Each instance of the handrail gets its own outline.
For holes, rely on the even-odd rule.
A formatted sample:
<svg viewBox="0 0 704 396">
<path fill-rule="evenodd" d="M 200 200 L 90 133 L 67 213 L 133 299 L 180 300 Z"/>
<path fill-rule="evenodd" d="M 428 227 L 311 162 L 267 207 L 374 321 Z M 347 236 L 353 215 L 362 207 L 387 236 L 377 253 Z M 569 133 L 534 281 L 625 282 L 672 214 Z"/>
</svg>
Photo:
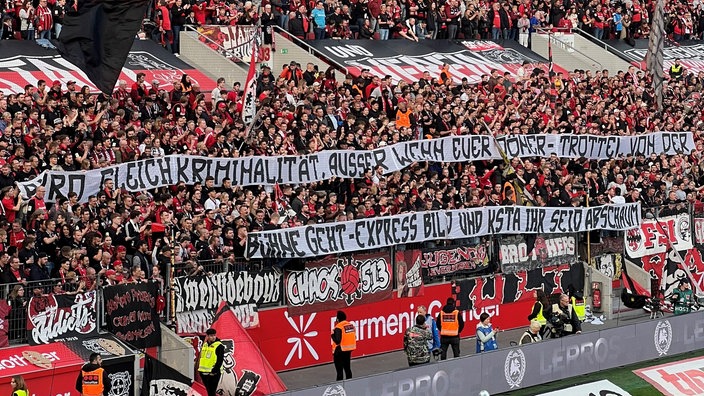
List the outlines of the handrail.
<svg viewBox="0 0 704 396">
<path fill-rule="evenodd" d="M 593 62 L 593 66 L 599 65 L 597 66 L 601 69 L 603 67 L 602 63 L 584 53 L 568 43 L 559 39 L 553 34 L 557 32 L 553 31 L 558 29 L 557 33 L 566 33 L 564 32 L 570 33 L 572 29 L 566 28 L 559 28 L 555 29 L 547 28 L 535 28 L 537 34 L 548 34 L 548 41 L 553 39 L 559 42 L 566 47 L 581 55 L 589 60 Z"/>
<path fill-rule="evenodd" d="M 616 53 L 618 56 L 627 61 L 636 67 L 640 70 L 645 71 L 641 66 L 641 62 L 634 62 L 626 53 L 611 45 L 603 41 L 598 39 L 590 33 L 582 29 L 578 28 L 574 28 L 573 30 L 576 31 L 585 36 L 592 42 L 600 46 L 603 46 L 606 51 Z"/>
<path fill-rule="evenodd" d="M 341 72 L 346 73 L 347 75 L 348 71 L 347 67 L 332 59 L 316 48 L 311 46 L 304 41 L 293 35 L 291 33 L 280 26 L 276 25 L 272 25 L 275 31 L 277 31 L 296 44 L 300 47 L 306 50 L 309 54 L 323 59 L 327 63 L 333 66 Z"/>
<path fill-rule="evenodd" d="M 232 52 L 203 34 L 197 31 L 196 27 L 189 25 L 184 25 L 184 31 L 191 31 L 195 32 L 198 36 L 203 38 L 217 47 L 220 51 L 216 51 L 214 48 L 209 48 L 214 51 L 220 53 L 218 54 L 227 58 L 234 64 L 241 68 L 236 62 L 232 61 L 231 57 L 236 57 Z"/>
</svg>

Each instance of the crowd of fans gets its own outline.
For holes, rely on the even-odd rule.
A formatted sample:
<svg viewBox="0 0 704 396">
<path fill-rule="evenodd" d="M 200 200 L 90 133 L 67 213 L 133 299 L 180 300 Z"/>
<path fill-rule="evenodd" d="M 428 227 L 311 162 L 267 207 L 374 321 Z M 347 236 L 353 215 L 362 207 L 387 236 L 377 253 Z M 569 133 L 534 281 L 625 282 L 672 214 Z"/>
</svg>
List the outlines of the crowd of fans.
<svg viewBox="0 0 704 396">
<path fill-rule="evenodd" d="M 607 71 L 577 70 L 552 75 L 538 68 L 514 75 L 493 71 L 476 84 L 452 80 L 450 68 L 425 72 L 417 82 L 398 81 L 363 70 L 359 76 L 348 75 L 338 82 L 333 69 L 320 70 L 315 64 L 299 65 L 294 62 L 275 73 L 265 66 L 257 80 L 258 119 L 250 129 L 241 122 L 243 84 L 219 79 L 214 90 L 206 95 L 185 75 L 166 91 L 140 73 L 131 88 L 122 80 L 111 97 L 90 94 L 87 87 L 78 88 L 74 81 L 41 82 L 26 87 L 24 93 L 0 95 L 0 281 L 7 285 L 32 285 L 31 292 L 75 293 L 106 285 L 153 279 L 162 282 L 167 263 L 175 261 L 178 275 L 195 275 L 224 268 L 243 269 L 251 267 L 244 254 L 248 232 L 396 214 L 401 212 L 521 204 L 527 200 L 538 206 L 594 205 L 641 201 L 645 207 L 682 204 L 685 200 L 701 211 L 704 192 L 704 143 L 701 139 L 704 113 L 700 98 L 704 88 L 704 74 L 685 70 L 667 79 L 663 109 L 656 113 L 649 75 L 633 67 L 613 75 Z M 504 161 L 469 161 L 462 163 L 415 163 L 403 171 L 385 175 L 378 169 L 370 169 L 358 180 L 336 178 L 301 186 L 276 186 L 273 192 L 261 186 L 243 188 L 228 181 L 217 187 L 211 177 L 197 185 L 180 184 L 133 194 L 116 188 L 114 181 L 107 179 L 99 192 L 83 205 L 74 193 L 47 204 L 43 186 L 31 197 L 21 197 L 14 183 L 30 180 L 45 170 L 66 171 L 94 169 L 135 160 L 172 154 L 230 157 L 247 156 L 301 155 L 331 149 L 350 150 L 372 149 L 404 141 L 470 134 L 513 134 L 566 133 L 608 135 L 637 135 L 655 131 L 694 131 L 696 150 L 680 155 L 629 156 L 602 161 L 545 158 L 511 159 L 512 175 Z M 403 19 L 419 12 L 420 7 L 404 5 Z M 12 287 L 11 299 L 23 299 L 24 287 Z M 371 4 L 363 2 L 341 8 L 351 12 Z M 290 25 L 299 16 L 291 16 L 271 19 Z M 306 7 L 295 2 L 287 6 L 307 15 Z M 332 2 L 320 3 L 327 16 Z M 265 4 L 262 19 L 272 10 Z M 328 32 L 314 32 L 319 37 L 327 37 Z"/>
<path fill-rule="evenodd" d="M 99 281 L 115 283 L 161 277 L 172 258 L 189 275 L 208 270 L 197 263 L 216 263 L 217 268 L 249 265 L 243 261 L 248 232 L 417 211 L 519 204 L 529 200 L 536 206 L 585 205 L 588 196 L 591 205 L 640 201 L 647 207 L 689 202 L 699 209 L 704 188 L 704 145 L 700 138 L 704 118 L 699 97 L 704 87 L 703 77 L 686 71 L 668 80 L 663 111 L 653 113 L 653 95 L 647 75 L 633 67 L 617 74 L 576 70 L 567 74 L 548 75 L 538 68 L 520 78 L 494 71 L 477 84 L 455 83 L 447 74 L 426 72 L 419 81 L 394 83 L 389 76 L 374 76 L 367 70 L 338 82 L 331 70 L 322 73 L 311 63 L 304 72 L 291 63 L 277 77 L 265 67 L 257 84 L 258 119 L 250 130 L 240 120 L 242 88 L 237 81 L 229 91 L 221 78 L 207 100 L 185 75 L 169 93 L 147 86 L 142 74 L 130 90 L 122 82 L 111 98 L 82 94 L 71 80 L 66 88 L 56 80 L 49 89 L 43 81 L 20 94 L 0 95 L 0 190 L 3 218 L 0 222 L 0 267 L 3 283 L 57 279 L 64 291 L 89 290 Z M 402 171 L 383 176 L 380 169 L 368 169 L 360 180 L 333 179 L 302 186 L 277 186 L 272 193 L 261 186 L 243 188 L 228 181 L 215 187 L 213 177 L 191 187 L 182 183 L 148 192 L 130 193 L 117 189 L 113 180 L 106 180 L 99 193 L 81 205 L 75 193 L 46 204 L 44 187 L 39 187 L 33 197 L 21 197 L 14 183 L 29 180 L 46 170 L 68 171 L 93 169 L 139 159 L 175 154 L 227 157 L 249 156 L 300 155 L 326 150 L 371 149 L 414 139 L 431 139 L 450 135 L 564 133 L 607 135 L 636 135 L 654 131 L 694 131 L 697 147 L 692 153 L 670 156 L 629 156 L 606 161 L 568 160 L 555 157 L 510 160 L 516 174 L 510 176 L 503 161 L 469 161 L 465 163 L 415 163 Z"/>
<path fill-rule="evenodd" d="M 250 1 L 190 0 L 158 0 L 151 2 L 144 30 L 151 30 L 153 37 L 177 54 L 179 50 L 179 33 L 186 26 L 215 25 L 249 25 L 261 23 L 269 36 L 271 26 L 277 25 L 302 39 L 348 38 L 375 39 L 405 38 L 411 40 L 448 38 L 516 40 L 527 46 L 528 35 L 537 28 L 579 28 L 599 39 L 643 38 L 648 35 L 650 21 L 655 5 L 655 0 L 574 1 L 570 0 L 508 0 L 504 1 L 454 0 L 361 0 L 355 1 L 323 0 L 264 0 L 260 9 Z M 0 39 L 50 39 L 60 36 L 63 18 L 76 0 L 0 0 L 1 19 Z M 666 30 L 670 38 L 677 42 L 690 39 L 702 39 L 704 31 L 704 3 L 697 1 L 665 2 Z"/>
</svg>

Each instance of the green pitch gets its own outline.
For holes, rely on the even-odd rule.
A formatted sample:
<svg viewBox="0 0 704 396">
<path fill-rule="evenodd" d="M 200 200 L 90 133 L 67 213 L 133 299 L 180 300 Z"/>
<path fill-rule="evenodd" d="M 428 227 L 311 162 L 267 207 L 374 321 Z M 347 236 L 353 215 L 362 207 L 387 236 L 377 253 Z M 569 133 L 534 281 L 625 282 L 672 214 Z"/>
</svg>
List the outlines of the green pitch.
<svg viewBox="0 0 704 396">
<path fill-rule="evenodd" d="M 617 385 L 628 392 L 633 396 L 657 396 L 662 394 L 647 382 L 633 373 L 633 370 L 676 361 L 702 356 L 704 356 L 704 350 L 698 350 L 698 351 L 647 361 L 629 366 L 625 366 L 559 381 L 549 383 L 542 385 L 499 394 L 507 396 L 531 396 L 552 391 L 568 388 L 573 386 L 605 379 Z"/>
</svg>

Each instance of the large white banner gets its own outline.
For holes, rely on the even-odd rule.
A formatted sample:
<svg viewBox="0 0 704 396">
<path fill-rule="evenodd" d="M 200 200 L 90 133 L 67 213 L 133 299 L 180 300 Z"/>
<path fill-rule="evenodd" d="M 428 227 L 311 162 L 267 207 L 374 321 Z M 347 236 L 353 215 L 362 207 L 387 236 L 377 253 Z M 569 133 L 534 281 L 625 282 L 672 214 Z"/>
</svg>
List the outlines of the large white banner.
<svg viewBox="0 0 704 396">
<path fill-rule="evenodd" d="M 512 206 L 486 207 L 460 210 L 415 212 L 386 217 L 371 218 L 335 223 L 328 223 L 270 231 L 249 233 L 247 243 L 246 256 L 250 258 L 261 258 L 265 257 L 284 258 L 306 257 L 379 248 L 395 245 L 443 239 L 459 239 L 489 235 L 535 233 L 539 234 L 584 232 L 597 229 L 610 230 L 625 230 L 637 227 L 641 224 L 641 212 L 639 203 L 618 205 L 609 205 L 586 208 L 556 208 Z"/>
<path fill-rule="evenodd" d="M 686 213 L 673 216 L 668 216 L 657 219 L 643 221 L 640 226 L 631 230 L 624 234 L 626 254 L 632 258 L 638 258 L 666 252 L 673 248 L 678 251 L 684 251 L 693 248 L 692 228 L 691 230 L 690 216 Z"/>
<path fill-rule="evenodd" d="M 23 196 L 29 198 L 40 184 L 47 189 L 46 202 L 53 202 L 60 196 L 67 196 L 69 192 L 76 192 L 80 203 L 87 202 L 89 197 L 98 193 L 105 179 L 113 179 L 117 188 L 133 192 L 173 185 L 183 181 L 188 185 L 204 181 L 207 176 L 213 176 L 218 187 L 226 177 L 238 186 L 286 184 L 305 184 L 335 177 L 344 178 L 361 178 L 366 169 L 381 167 L 386 174 L 404 169 L 417 161 L 446 162 L 452 163 L 483 160 L 496 160 L 502 158 L 497 145 L 510 157 L 548 157 L 553 153 L 562 158 L 610 159 L 629 154 L 663 154 L 689 153 L 694 147 L 692 132 L 658 132 L 653 134 L 625 137 L 584 135 L 513 135 L 496 138 L 483 135 L 455 136 L 438 139 L 405 142 L 373 150 L 331 150 L 303 156 L 256 156 L 237 158 L 218 158 L 176 155 L 147 159 L 84 172 L 45 171 L 36 178 L 18 185 Z"/>
</svg>

